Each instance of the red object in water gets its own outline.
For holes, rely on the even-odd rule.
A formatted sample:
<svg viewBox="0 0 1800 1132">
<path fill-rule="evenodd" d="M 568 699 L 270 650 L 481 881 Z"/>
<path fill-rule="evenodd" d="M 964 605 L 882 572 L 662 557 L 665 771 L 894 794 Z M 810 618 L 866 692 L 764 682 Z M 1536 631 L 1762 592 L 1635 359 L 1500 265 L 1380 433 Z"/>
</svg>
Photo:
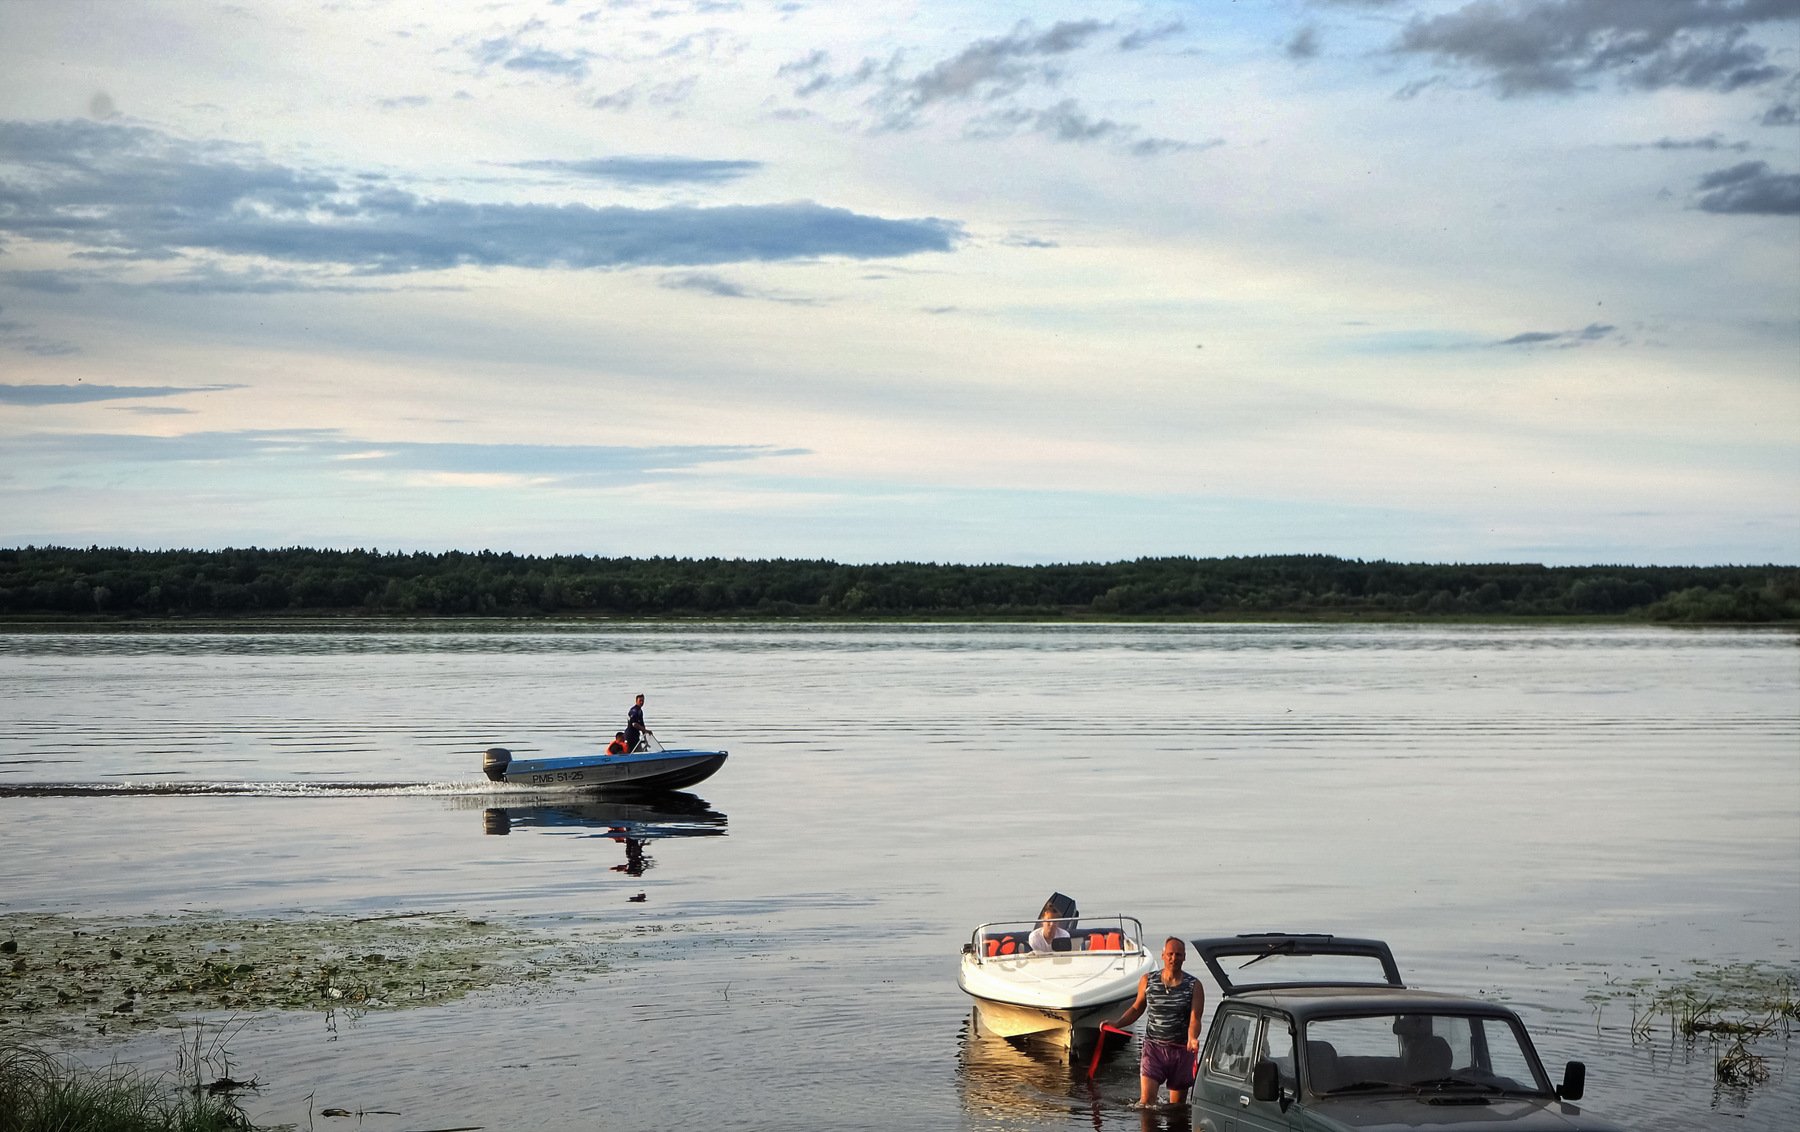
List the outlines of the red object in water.
<svg viewBox="0 0 1800 1132">
<path fill-rule="evenodd" d="M 1087 1075 L 1091 1079 L 1097 1071 L 1098 1066 L 1106 1047 L 1106 1034 L 1117 1034 L 1129 1040 L 1131 1036 L 1131 1031 L 1118 1028 L 1110 1023 L 1102 1023 L 1100 1027 L 1100 1033 L 1096 1040 L 1095 1048 Z"/>
</svg>

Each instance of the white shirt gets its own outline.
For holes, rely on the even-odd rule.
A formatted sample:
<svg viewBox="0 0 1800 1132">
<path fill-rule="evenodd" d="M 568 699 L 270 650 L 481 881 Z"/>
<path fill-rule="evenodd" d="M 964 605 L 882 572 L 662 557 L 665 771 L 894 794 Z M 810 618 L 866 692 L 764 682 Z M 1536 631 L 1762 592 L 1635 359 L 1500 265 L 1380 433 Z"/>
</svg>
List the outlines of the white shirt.
<svg viewBox="0 0 1800 1132">
<path fill-rule="evenodd" d="M 1059 924 L 1049 924 L 1047 933 L 1045 925 L 1040 924 L 1030 935 L 1027 946 L 1035 953 L 1049 953 L 1055 951 L 1052 940 L 1069 938 L 1069 932 Z"/>
</svg>

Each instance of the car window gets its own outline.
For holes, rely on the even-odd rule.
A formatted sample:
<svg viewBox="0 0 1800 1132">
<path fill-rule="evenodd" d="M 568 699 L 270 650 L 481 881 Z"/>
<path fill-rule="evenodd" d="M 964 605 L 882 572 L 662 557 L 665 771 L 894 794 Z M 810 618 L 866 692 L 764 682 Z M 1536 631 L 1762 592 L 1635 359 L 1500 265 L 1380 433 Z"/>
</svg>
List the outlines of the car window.
<svg viewBox="0 0 1800 1132">
<path fill-rule="evenodd" d="M 1510 1025 L 1499 1019 L 1474 1019 L 1480 1043 L 1486 1053 L 1484 1069 L 1495 1081 L 1505 1087 L 1531 1088 L 1535 1076 Z"/>
<path fill-rule="evenodd" d="M 1258 1047 L 1257 1060 L 1270 1059 L 1276 1064 L 1283 1089 L 1292 1089 L 1295 1082 L 1293 1031 L 1284 1019 L 1269 1016 L 1265 1021 Z"/>
<path fill-rule="evenodd" d="M 1308 1027 L 1308 1039 L 1328 1041 L 1339 1056 L 1370 1058 L 1383 1057 L 1394 1058 L 1398 1056 L 1399 1044 L 1393 1029 L 1395 1020 L 1393 1016 L 1376 1016 L 1327 1019 L 1316 1021 Z"/>
<path fill-rule="evenodd" d="M 1256 1016 L 1247 1013 L 1231 1012 L 1217 1025 L 1209 1057 L 1212 1068 L 1216 1074 L 1241 1080 L 1248 1080 L 1252 1063 L 1252 1044 L 1256 1031 Z"/>
<path fill-rule="evenodd" d="M 1304 1036 L 1310 1086 L 1314 1092 L 1400 1088 L 1449 1082 L 1513 1091 L 1546 1092 L 1549 1085 L 1532 1069 L 1522 1033 L 1509 1020 L 1484 1015 L 1419 1012 L 1315 1019 L 1307 1023 Z"/>
</svg>

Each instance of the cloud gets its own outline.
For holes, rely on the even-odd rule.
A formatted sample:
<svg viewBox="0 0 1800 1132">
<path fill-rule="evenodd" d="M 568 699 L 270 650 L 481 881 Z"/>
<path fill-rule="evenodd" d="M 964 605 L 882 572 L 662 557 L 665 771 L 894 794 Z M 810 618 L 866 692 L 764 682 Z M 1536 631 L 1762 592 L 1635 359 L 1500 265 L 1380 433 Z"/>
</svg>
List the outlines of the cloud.
<svg viewBox="0 0 1800 1132">
<path fill-rule="evenodd" d="M 892 78 L 877 100 L 885 111 L 885 123 L 889 128 L 902 129 L 915 125 L 922 113 L 937 103 L 980 99 L 993 100 L 1012 94 L 1032 83 L 1054 84 L 1059 74 L 1043 61 L 1077 51 L 1107 26 L 1099 20 L 1062 21 L 1041 32 L 1022 22 L 1009 35 L 978 40 L 951 57 L 942 60 L 908 79 Z"/>
<path fill-rule="evenodd" d="M 1315 25 L 1305 25 L 1298 29 L 1288 41 L 1284 49 L 1286 55 L 1290 58 L 1303 61 L 1317 57 L 1320 51 L 1318 31 Z"/>
<path fill-rule="evenodd" d="M 1159 41 L 1179 34 L 1185 30 L 1185 23 L 1178 18 L 1153 27 L 1131 31 L 1120 38 L 1117 45 L 1120 50 L 1129 52 L 1139 50 Z"/>
<path fill-rule="evenodd" d="M 632 108 L 641 100 L 647 105 L 666 109 L 679 106 L 691 97 L 698 81 L 694 75 L 657 83 L 635 83 L 608 94 L 595 96 L 588 105 L 595 109 L 623 112 Z"/>
<path fill-rule="evenodd" d="M 22 270 L 0 273 L 0 284 L 17 289 L 53 294 L 77 293 L 83 288 L 76 273 L 52 270 Z"/>
<path fill-rule="evenodd" d="M 666 275 L 658 284 L 665 289 L 693 291 L 722 298 L 750 299 L 806 306 L 818 305 L 817 300 L 801 297 L 784 295 L 766 290 L 746 287 L 713 273 L 701 272 Z"/>
<path fill-rule="evenodd" d="M 588 73 L 587 52 L 564 54 L 533 46 L 526 46 L 515 36 L 503 36 L 482 41 L 470 50 L 477 63 L 485 67 L 497 65 L 506 70 L 518 72 L 547 74 L 572 80 L 584 79 Z"/>
<path fill-rule="evenodd" d="M 0 403 L 31 406 L 70 404 L 112 400 L 164 397 L 192 393 L 203 393 L 245 388 L 241 385 L 221 384 L 193 387 L 155 386 L 120 386 L 78 383 L 71 384 L 0 385 Z"/>
<path fill-rule="evenodd" d="M 399 287 L 374 285 L 366 282 L 348 283 L 341 276 L 301 271 L 270 271 L 254 265 L 239 271 L 223 270 L 212 264 L 204 264 L 183 274 L 129 285 L 149 290 L 175 294 L 200 295 L 223 294 L 259 295 L 302 293 L 366 294 L 406 291 L 455 291 L 465 289 L 460 287 Z"/>
<path fill-rule="evenodd" d="M 1165 138 L 1135 139 L 1137 127 L 1110 119 L 1092 117 L 1072 99 L 1066 99 L 1048 108 L 1004 110 L 978 119 L 972 124 L 972 132 L 979 136 L 999 136 L 1022 129 L 1049 137 L 1056 141 L 1075 144 L 1104 143 L 1121 144 L 1137 156 L 1151 156 L 1180 149 L 1195 148 L 1192 144 Z"/>
<path fill-rule="evenodd" d="M 536 171 L 564 172 L 627 185 L 656 185 L 685 183 L 718 184 L 737 180 L 763 168 L 761 161 L 654 157 L 617 157 L 570 160 L 545 159 L 512 163 L 511 167 Z"/>
<path fill-rule="evenodd" d="M 1733 143 L 1726 143 L 1720 135 L 1715 133 L 1704 137 L 1684 139 L 1664 137 L 1646 145 L 1639 145 L 1628 147 L 1635 149 L 1652 149 L 1670 151 L 1694 150 L 1713 151 L 1732 151 L 1741 152 L 1749 149 L 1749 143 L 1740 141 Z"/>
<path fill-rule="evenodd" d="M 61 356 L 80 352 L 74 344 L 41 337 L 32 332 L 29 324 L 10 319 L 0 318 L 0 347 L 41 356 Z"/>
<path fill-rule="evenodd" d="M 578 55 L 563 55 L 543 49 L 526 49 L 506 60 L 501 66 L 510 70 L 543 72 L 573 78 L 585 78 L 588 68 L 585 59 Z"/>
<path fill-rule="evenodd" d="M 1484 72 L 1503 96 L 1546 92 L 1569 93 L 1598 78 L 1610 77 L 1623 87 L 1647 90 L 1681 87 L 1728 91 L 1775 81 L 1789 72 L 1767 62 L 1769 49 L 1749 38 L 1752 26 L 1800 18 L 1794 0 L 1475 0 L 1442 15 L 1413 17 L 1402 33 L 1395 49 Z"/>
<path fill-rule="evenodd" d="M 807 75 L 817 72 L 829 62 L 829 54 L 823 50 L 815 50 L 802 57 L 782 64 L 776 70 L 777 77 L 786 77 L 794 75 Z"/>
<path fill-rule="evenodd" d="M 734 298 L 749 298 L 749 294 L 744 288 L 712 273 L 689 273 L 681 275 L 665 277 L 660 284 L 663 288 L 674 290 L 692 290 L 721 297 Z"/>
<path fill-rule="evenodd" d="M 151 259 L 193 253 L 262 257 L 284 264 L 333 265 L 365 273 L 431 271 L 466 265 L 582 269 L 639 266 L 692 266 L 830 256 L 873 258 L 952 250 L 962 238 L 961 224 L 936 218 L 890 220 L 808 202 L 644 209 L 563 204 L 512 204 L 430 199 L 378 182 L 346 179 L 280 166 L 243 147 L 189 142 L 146 128 L 77 121 L 0 123 L 0 236 L 71 245 L 104 255 Z"/>
<path fill-rule="evenodd" d="M 266 468 L 348 472 L 361 476 L 391 476 L 413 483 L 423 476 L 503 477 L 508 484 L 600 485 L 658 478 L 717 463 L 806 454 L 809 450 L 750 445 L 624 446 L 443 443 L 370 441 L 352 438 L 333 428 L 193 432 L 174 436 L 88 433 L 33 433 L 9 441 L 19 450 L 47 453 L 96 465 L 139 464 L 228 463 Z"/>
<path fill-rule="evenodd" d="M 1580 346 L 1599 341 L 1613 334 L 1617 329 L 1612 325 L 1593 323 L 1579 330 L 1548 332 L 1525 332 L 1490 344 L 1499 347 L 1522 346 L 1551 346 L 1557 348 L 1567 348 Z"/>
<path fill-rule="evenodd" d="M 794 81 L 793 95 L 805 99 L 825 93 L 870 89 L 862 107 L 875 115 L 868 125 L 876 132 L 913 130 L 932 116 L 956 114 L 950 107 L 973 106 L 976 113 L 964 122 L 965 137 L 1000 138 L 1028 131 L 1060 142 L 1084 144 L 1106 142 L 1140 157 L 1197 147 L 1192 143 L 1164 137 L 1139 138 L 1136 125 L 1093 115 L 1069 98 L 1046 107 L 1021 105 L 1020 94 L 1034 88 L 1056 88 L 1065 79 L 1065 59 L 1094 43 L 1113 25 L 1096 19 L 1062 21 L 1043 31 L 1024 21 L 1006 35 L 982 38 L 920 70 L 909 69 L 901 52 L 883 62 L 866 57 L 852 71 L 839 74 L 829 69 L 830 58 L 820 50 L 780 65 L 777 75 Z M 1112 45 L 1122 52 L 1132 51 L 1185 30 L 1180 20 L 1129 33 Z"/>
<path fill-rule="evenodd" d="M 1800 215 L 1800 174 L 1774 172 L 1764 161 L 1748 161 L 1710 173 L 1700 178 L 1697 188 L 1702 192 L 1697 205 L 1704 211 L 1729 214 Z"/>
<path fill-rule="evenodd" d="M 33 334 L 18 332 L 16 324 L 0 324 L 0 345 L 21 352 L 44 357 L 57 357 L 80 353 L 80 348 L 72 343 L 41 337 Z"/>
<path fill-rule="evenodd" d="M 409 95 L 379 99 L 377 105 L 384 110 L 415 109 L 424 107 L 430 104 L 432 100 L 429 96 L 421 95 Z"/>
<path fill-rule="evenodd" d="M 1787 126 L 1800 125 L 1800 112 L 1797 112 L 1794 106 L 1786 103 L 1779 103 L 1770 107 L 1759 119 L 1760 123 L 1765 126 Z"/>
</svg>

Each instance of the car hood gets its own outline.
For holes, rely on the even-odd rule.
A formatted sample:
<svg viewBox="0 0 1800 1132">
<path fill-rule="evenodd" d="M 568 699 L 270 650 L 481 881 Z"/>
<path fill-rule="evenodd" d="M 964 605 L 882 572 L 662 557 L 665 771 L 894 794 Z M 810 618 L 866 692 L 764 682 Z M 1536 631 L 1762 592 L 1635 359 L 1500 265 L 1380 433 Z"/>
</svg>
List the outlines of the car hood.
<svg viewBox="0 0 1800 1132">
<path fill-rule="evenodd" d="M 1623 1132 L 1618 1126 L 1584 1114 L 1578 1106 L 1550 1098 L 1474 1097 L 1458 1094 L 1426 1096 L 1382 1096 L 1322 1100 L 1290 1110 L 1290 1120 L 1304 1107 L 1314 1122 L 1294 1121 L 1294 1127 L 1382 1132 L 1470 1132 L 1488 1126 L 1508 1132 Z"/>
</svg>

